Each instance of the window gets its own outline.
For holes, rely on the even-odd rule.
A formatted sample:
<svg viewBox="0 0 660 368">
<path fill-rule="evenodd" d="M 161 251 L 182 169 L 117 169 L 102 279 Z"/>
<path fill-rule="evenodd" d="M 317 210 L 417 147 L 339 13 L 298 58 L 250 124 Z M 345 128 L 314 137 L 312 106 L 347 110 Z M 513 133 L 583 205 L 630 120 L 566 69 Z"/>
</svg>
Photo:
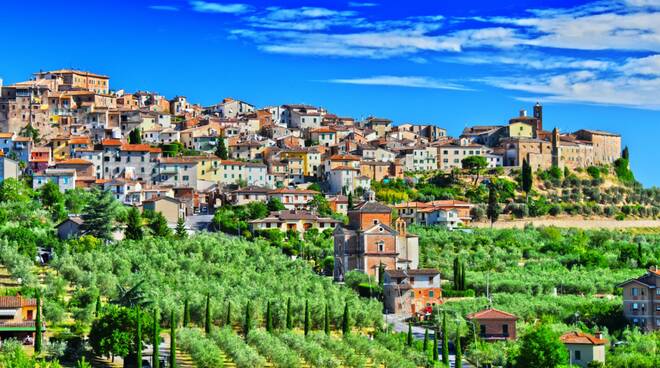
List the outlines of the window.
<svg viewBox="0 0 660 368">
<path fill-rule="evenodd" d="M 502 332 L 505 337 L 508 337 L 509 335 L 509 325 L 507 324 L 503 324 L 502 327 Z"/>
<path fill-rule="evenodd" d="M 577 350 L 574 353 L 574 359 L 577 361 L 581 360 L 581 351 Z"/>
<path fill-rule="evenodd" d="M 639 307 L 638 303 L 633 303 L 631 306 L 632 310 L 637 310 Z"/>
<path fill-rule="evenodd" d="M 434 297 L 434 291 L 429 291 L 429 297 L 432 298 Z"/>
<path fill-rule="evenodd" d="M 378 253 L 379 252 L 384 252 L 384 241 L 381 241 L 377 242 Z"/>
<path fill-rule="evenodd" d="M 480 335 L 484 336 L 486 333 L 486 325 L 482 325 L 484 324 L 480 325 Z"/>
<path fill-rule="evenodd" d="M 373 224 L 375 225 L 379 223 L 379 220 L 375 219 L 374 221 L 373 219 Z"/>
<path fill-rule="evenodd" d="M 638 296 L 639 294 L 639 292 L 638 288 L 632 288 L 631 293 L 632 296 Z"/>
</svg>

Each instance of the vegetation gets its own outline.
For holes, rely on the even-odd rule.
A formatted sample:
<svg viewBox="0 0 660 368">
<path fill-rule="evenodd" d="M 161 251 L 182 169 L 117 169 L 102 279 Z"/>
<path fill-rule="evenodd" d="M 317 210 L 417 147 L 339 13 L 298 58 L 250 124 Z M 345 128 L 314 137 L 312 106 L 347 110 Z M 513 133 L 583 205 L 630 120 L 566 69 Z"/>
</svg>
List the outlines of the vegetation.
<svg viewBox="0 0 660 368">
<path fill-rule="evenodd" d="M 190 354 L 197 368 L 222 368 L 224 365 L 224 361 L 220 349 L 198 329 L 189 328 L 191 329 L 184 328 L 178 331 L 177 335 L 178 339 L 178 345 L 180 349 Z"/>
<path fill-rule="evenodd" d="M 258 368 L 266 366 L 266 360 L 253 348 L 245 343 L 242 338 L 236 334 L 228 327 L 212 330 L 210 337 L 217 346 L 230 356 L 238 368 Z"/>
</svg>

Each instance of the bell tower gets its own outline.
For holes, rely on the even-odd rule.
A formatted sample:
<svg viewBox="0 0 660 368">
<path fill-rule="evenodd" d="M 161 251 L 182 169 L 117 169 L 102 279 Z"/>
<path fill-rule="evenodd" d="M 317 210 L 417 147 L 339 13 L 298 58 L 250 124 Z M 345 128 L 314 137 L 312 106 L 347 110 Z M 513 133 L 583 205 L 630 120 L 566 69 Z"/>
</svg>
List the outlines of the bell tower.
<svg viewBox="0 0 660 368">
<path fill-rule="evenodd" d="M 533 116 L 536 120 L 537 118 L 536 124 L 536 128 L 537 132 L 538 132 L 542 131 L 543 127 L 543 109 L 542 105 L 538 102 L 534 105 L 533 112 Z"/>
</svg>

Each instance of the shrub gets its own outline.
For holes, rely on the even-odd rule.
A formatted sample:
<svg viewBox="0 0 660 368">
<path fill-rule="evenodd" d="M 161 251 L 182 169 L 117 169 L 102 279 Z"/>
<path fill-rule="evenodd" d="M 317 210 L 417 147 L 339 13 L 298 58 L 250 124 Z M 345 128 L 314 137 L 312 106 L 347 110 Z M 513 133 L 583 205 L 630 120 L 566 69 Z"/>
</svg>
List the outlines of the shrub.
<svg viewBox="0 0 660 368">
<path fill-rule="evenodd" d="M 341 366 L 341 363 L 330 353 L 318 344 L 311 340 L 307 340 L 304 336 L 290 332 L 286 332 L 279 335 L 280 340 L 298 353 L 309 363 L 314 367 L 325 368 L 337 368 Z"/>
<path fill-rule="evenodd" d="M 220 329 L 214 329 L 211 334 L 211 338 L 220 349 L 227 353 L 239 368 L 258 368 L 265 367 L 266 361 L 263 357 L 258 354 L 256 350 L 245 343 L 242 338 L 235 334 L 233 330 L 229 327 L 225 327 Z"/>
<path fill-rule="evenodd" d="M 293 368 L 300 367 L 300 360 L 297 354 L 293 351 L 285 344 L 281 340 L 262 329 L 252 329 L 248 336 L 248 343 L 256 348 L 259 353 L 278 367 L 285 368 Z"/>
<path fill-rule="evenodd" d="M 196 367 L 203 368 L 220 368 L 224 366 L 224 361 L 220 349 L 198 329 L 184 328 L 176 334 L 178 347 L 182 350 L 190 354 L 194 362 Z"/>
</svg>

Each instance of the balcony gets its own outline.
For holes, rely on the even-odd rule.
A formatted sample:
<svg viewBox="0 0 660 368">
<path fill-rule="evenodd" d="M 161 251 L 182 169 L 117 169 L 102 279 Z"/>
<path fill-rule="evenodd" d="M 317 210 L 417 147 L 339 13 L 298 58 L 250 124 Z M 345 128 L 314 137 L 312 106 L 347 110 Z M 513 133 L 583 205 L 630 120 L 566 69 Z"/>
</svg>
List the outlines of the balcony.
<svg viewBox="0 0 660 368">
<path fill-rule="evenodd" d="M 178 168 L 172 167 L 168 167 L 160 169 L 160 174 L 169 175 L 174 175 L 178 173 Z"/>
</svg>

